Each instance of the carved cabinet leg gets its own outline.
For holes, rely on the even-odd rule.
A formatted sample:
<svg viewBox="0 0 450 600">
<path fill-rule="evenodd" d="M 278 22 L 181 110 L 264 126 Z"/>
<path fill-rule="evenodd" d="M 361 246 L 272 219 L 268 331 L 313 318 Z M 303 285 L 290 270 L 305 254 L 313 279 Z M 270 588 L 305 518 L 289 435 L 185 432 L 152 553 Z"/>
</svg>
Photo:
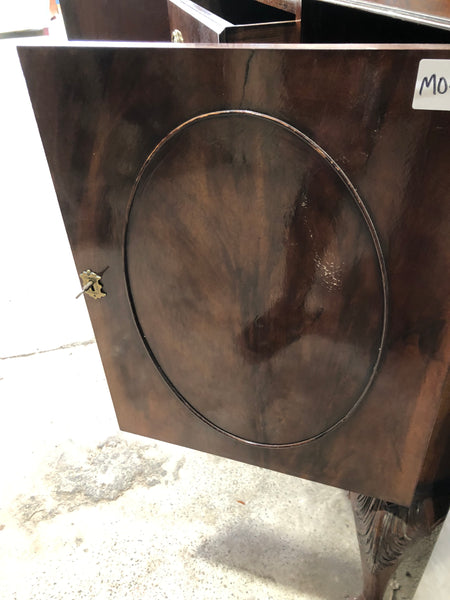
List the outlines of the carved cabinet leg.
<svg viewBox="0 0 450 600">
<path fill-rule="evenodd" d="M 350 496 L 354 513 L 363 569 L 363 591 L 357 600 L 383 600 L 389 580 L 396 570 L 407 547 L 418 539 L 431 533 L 435 519 L 432 499 L 416 496 L 410 507 L 404 507 L 372 497 L 351 493 Z"/>
</svg>

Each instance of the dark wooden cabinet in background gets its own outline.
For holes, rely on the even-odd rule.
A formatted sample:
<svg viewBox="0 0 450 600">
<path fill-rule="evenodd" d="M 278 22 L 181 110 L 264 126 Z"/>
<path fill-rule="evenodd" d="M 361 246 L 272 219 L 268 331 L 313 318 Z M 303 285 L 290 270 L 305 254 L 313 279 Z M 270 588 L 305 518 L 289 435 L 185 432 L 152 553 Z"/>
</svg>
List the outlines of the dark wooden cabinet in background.
<svg viewBox="0 0 450 600">
<path fill-rule="evenodd" d="M 426 0 L 302 0 L 301 5 L 302 24 L 301 29 L 301 38 L 303 43 L 410 43 L 419 44 L 434 43 L 450 43 L 450 4 L 445 0 L 430 2 Z"/>
<path fill-rule="evenodd" d="M 61 0 L 62 8 L 68 39 L 75 40 L 181 41 L 199 43 L 239 42 L 292 43 L 300 41 L 308 43 L 450 43 L 450 6 L 446 0 L 215 0 L 149 0 L 145 2 L 133 0 Z"/>
<path fill-rule="evenodd" d="M 190 0 L 148 0 L 144 2 L 135 0 L 61 0 L 62 10 L 67 33 L 69 40 L 91 40 L 166 41 L 171 40 L 181 42 L 245 42 L 292 43 L 300 41 L 300 3 L 294 0 L 199 0 L 195 2 Z"/>
<path fill-rule="evenodd" d="M 83 40 L 118 41 L 122 40 L 135 41 L 170 41 L 170 34 L 168 18 L 167 0 L 60 0 L 68 40 Z"/>
<path fill-rule="evenodd" d="M 450 9 L 448 0 L 313 0 L 317 4 L 334 4 L 341 8 L 353 8 L 357 10 L 391 17 L 400 20 L 417 23 L 423 25 L 428 25 L 438 28 L 449 29 Z M 305 4 L 305 0 L 299 0 L 298 4 Z"/>
<path fill-rule="evenodd" d="M 435 96 L 449 94 L 429 73 L 420 80 L 417 73 L 424 59 L 449 68 L 450 45 L 303 46 L 152 46 L 137 48 L 21 48 L 20 56 L 79 274 L 89 269 L 100 275 L 105 297 L 87 301 L 120 426 L 129 431 L 352 490 L 365 567 L 364 600 L 379 600 L 406 543 L 445 516 L 450 492 L 449 287 L 450 109 L 434 108 Z M 431 99 L 425 109 L 412 101 L 424 86 Z"/>
</svg>

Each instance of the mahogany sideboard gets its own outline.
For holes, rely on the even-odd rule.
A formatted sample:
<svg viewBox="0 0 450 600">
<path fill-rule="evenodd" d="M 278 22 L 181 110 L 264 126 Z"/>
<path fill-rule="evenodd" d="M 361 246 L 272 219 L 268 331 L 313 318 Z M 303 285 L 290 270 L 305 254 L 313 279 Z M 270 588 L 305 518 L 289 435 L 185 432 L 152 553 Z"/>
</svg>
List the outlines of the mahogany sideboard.
<svg viewBox="0 0 450 600">
<path fill-rule="evenodd" d="M 450 498 L 449 271 L 450 45 L 361 44 L 235 45 L 150 44 L 136 47 L 77 46 L 18 49 L 30 95 L 90 313 L 121 429 L 351 490 L 364 567 L 363 600 L 380 600 L 405 548 L 446 516 Z"/>
</svg>

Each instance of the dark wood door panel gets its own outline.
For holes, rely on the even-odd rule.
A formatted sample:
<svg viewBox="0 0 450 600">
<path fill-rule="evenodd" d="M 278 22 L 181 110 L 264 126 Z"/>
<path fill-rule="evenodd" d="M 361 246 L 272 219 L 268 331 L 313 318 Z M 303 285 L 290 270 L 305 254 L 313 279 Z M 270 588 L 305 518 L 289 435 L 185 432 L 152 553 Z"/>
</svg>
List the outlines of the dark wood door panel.
<svg viewBox="0 0 450 600">
<path fill-rule="evenodd" d="M 449 112 L 412 110 L 411 106 L 419 61 L 424 58 L 450 58 L 450 49 L 268 49 L 154 48 L 21 48 L 20 56 L 79 273 L 88 268 L 101 273 L 106 297 L 101 300 L 87 299 L 119 422 L 123 429 L 406 504 L 411 500 L 440 405 L 448 363 Z"/>
<path fill-rule="evenodd" d="M 377 370 L 384 344 L 387 307 L 387 281 L 381 249 L 369 216 L 352 185 L 326 154 L 304 135 L 283 122 L 258 112 L 229 110 L 200 115 L 171 132 L 148 159 L 138 179 L 128 217 L 126 256 L 129 292 L 142 336 L 155 363 L 177 396 L 205 422 L 232 437 L 268 447 L 297 445 L 321 436 L 336 427 L 361 402 Z"/>
</svg>

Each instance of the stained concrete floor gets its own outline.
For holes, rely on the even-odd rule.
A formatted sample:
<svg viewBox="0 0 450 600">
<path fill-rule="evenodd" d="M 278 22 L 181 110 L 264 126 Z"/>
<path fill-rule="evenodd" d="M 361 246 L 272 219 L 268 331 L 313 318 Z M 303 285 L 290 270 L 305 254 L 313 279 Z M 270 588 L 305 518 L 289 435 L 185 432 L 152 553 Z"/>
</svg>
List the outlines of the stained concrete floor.
<svg viewBox="0 0 450 600">
<path fill-rule="evenodd" d="M 0 599 L 29 600 L 48 598 L 108 598 L 209 600 L 213 598 L 256 600 L 265 598 L 274 600 L 348 598 L 358 591 L 360 578 L 358 554 L 349 504 L 343 492 L 294 478 L 118 432 L 95 343 L 2 361 L 1 399 L 6 413 L 1 422 L 1 456 L 11 458 L 2 468 L 0 572 Z"/>
<path fill-rule="evenodd" d="M 0 45 L 3 86 L 0 115 L 1 143 L 0 257 L 3 283 L 0 303 L 0 600 L 101 599 L 204 600 L 213 598 L 231 600 L 337 600 L 353 597 L 361 588 L 361 572 L 352 515 L 345 493 L 325 486 L 119 432 L 83 300 L 74 301 L 79 285 L 13 43 Z M 429 586 L 415 595 L 420 600 L 447 598 L 448 569 L 442 567 L 448 556 L 445 544 L 438 561 L 439 585 L 429 568 L 422 582 Z M 397 600 L 408 598 L 406 566 L 402 568 L 400 590 L 389 589 L 388 596 Z"/>
</svg>

